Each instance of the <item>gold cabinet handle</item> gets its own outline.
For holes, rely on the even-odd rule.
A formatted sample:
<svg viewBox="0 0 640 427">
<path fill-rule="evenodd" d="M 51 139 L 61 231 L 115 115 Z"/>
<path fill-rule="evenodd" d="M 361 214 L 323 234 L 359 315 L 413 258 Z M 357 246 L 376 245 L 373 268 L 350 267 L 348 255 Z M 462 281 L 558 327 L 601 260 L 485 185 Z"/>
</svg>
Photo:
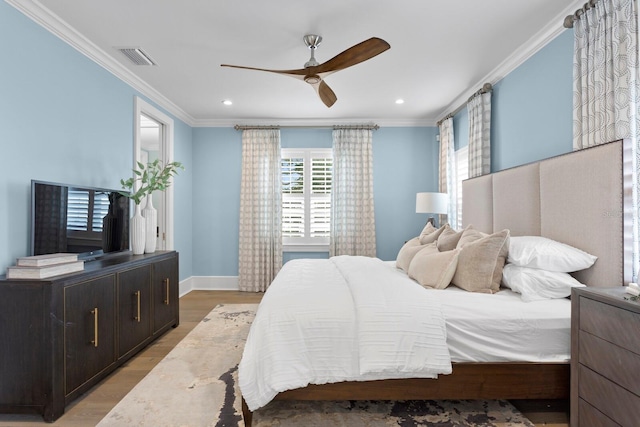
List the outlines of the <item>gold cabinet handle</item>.
<svg viewBox="0 0 640 427">
<path fill-rule="evenodd" d="M 136 320 L 139 324 L 141 321 L 141 291 L 137 290 L 134 294 L 135 298 L 136 296 L 137 308 L 137 314 L 134 318 L 134 320 Z"/>
<path fill-rule="evenodd" d="M 165 305 L 169 305 L 170 286 L 170 282 L 169 278 L 166 278 L 163 280 L 165 284 L 166 297 L 163 302 L 164 302 Z"/>
<path fill-rule="evenodd" d="M 91 342 L 97 349 L 98 345 L 98 309 L 96 306 L 91 312 L 94 316 L 94 338 Z"/>
</svg>

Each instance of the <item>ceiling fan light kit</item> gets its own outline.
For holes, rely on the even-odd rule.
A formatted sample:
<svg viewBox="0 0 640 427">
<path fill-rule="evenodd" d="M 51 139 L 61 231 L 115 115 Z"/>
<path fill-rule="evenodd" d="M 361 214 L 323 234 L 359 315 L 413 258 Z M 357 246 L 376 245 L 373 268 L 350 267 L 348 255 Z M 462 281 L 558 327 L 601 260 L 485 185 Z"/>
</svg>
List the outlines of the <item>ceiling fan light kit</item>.
<svg viewBox="0 0 640 427">
<path fill-rule="evenodd" d="M 307 83 L 313 86 L 322 101 L 327 107 L 331 107 L 337 100 L 337 96 L 324 80 L 325 77 L 333 73 L 360 63 L 372 58 L 389 49 L 390 45 L 385 41 L 376 37 L 371 38 L 349 48 L 327 61 L 321 64 L 315 59 L 315 51 L 322 40 L 322 36 L 310 34 L 303 37 L 304 44 L 310 49 L 311 54 L 310 58 L 304 65 L 304 69 L 286 70 L 275 70 L 233 65 L 221 64 L 221 66 L 226 67 L 263 71 L 286 75 L 303 80 Z"/>
</svg>

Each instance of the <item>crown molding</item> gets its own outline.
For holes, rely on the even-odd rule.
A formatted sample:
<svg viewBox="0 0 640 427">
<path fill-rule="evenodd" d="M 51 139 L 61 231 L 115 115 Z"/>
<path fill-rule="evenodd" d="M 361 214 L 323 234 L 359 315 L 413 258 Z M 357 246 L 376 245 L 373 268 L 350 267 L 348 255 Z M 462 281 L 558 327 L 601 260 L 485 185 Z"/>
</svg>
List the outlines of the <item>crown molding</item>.
<svg viewBox="0 0 640 427">
<path fill-rule="evenodd" d="M 507 58 L 488 74 L 466 90 L 454 100 L 441 112 L 437 121 L 441 120 L 448 114 L 460 108 L 465 105 L 470 97 L 485 83 L 490 83 L 494 85 L 533 56 L 565 30 L 563 23 L 566 16 L 571 15 L 584 4 L 584 0 L 573 0 L 563 11 L 550 21 L 548 25 L 546 26 L 515 50 L 514 53 Z"/>
<path fill-rule="evenodd" d="M 380 118 L 376 119 L 372 118 L 365 119 L 359 118 L 345 119 L 262 119 L 205 119 L 195 120 L 193 127 L 233 127 L 237 125 L 274 126 L 307 127 L 323 127 L 341 125 L 365 124 L 372 123 L 376 124 L 381 127 L 434 127 L 437 123 L 431 119 L 396 119 Z"/>
<path fill-rule="evenodd" d="M 29 18 L 114 75 L 182 121 L 192 126 L 195 120 L 182 109 L 133 73 L 69 25 L 57 15 L 36 0 L 4 0 L 9 4 L 21 12 Z"/>
</svg>

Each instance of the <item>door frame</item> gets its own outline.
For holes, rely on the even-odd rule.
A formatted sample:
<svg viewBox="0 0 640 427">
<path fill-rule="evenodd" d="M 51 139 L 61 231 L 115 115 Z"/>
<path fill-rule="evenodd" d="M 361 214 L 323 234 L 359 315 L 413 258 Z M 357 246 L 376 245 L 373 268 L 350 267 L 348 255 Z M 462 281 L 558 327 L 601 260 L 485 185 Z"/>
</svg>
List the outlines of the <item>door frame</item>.
<svg viewBox="0 0 640 427">
<path fill-rule="evenodd" d="M 137 169 L 137 163 L 141 158 L 141 139 L 140 116 L 142 114 L 151 118 L 161 124 L 160 140 L 159 145 L 159 153 L 161 158 L 164 163 L 169 163 L 174 161 L 174 120 L 170 117 L 140 97 L 134 96 L 134 142 L 133 167 Z M 164 219 L 163 224 L 157 224 L 165 234 L 164 245 L 163 249 L 168 250 L 174 250 L 174 200 L 173 185 L 170 185 L 162 194 Z"/>
</svg>

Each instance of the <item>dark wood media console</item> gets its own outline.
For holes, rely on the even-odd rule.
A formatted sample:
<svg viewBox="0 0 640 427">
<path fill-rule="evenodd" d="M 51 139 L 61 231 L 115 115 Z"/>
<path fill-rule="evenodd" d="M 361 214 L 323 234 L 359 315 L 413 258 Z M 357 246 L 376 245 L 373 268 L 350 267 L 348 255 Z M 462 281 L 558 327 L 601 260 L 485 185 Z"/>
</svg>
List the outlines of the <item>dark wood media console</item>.
<svg viewBox="0 0 640 427">
<path fill-rule="evenodd" d="M 42 280 L 20 279 L 9 280 L 0 275 L 0 381 L 0 413 L 38 412 L 42 414 L 45 421 L 52 422 L 61 416 L 68 404 L 169 329 L 179 325 L 178 253 L 174 251 L 161 251 L 151 254 L 133 255 L 129 252 L 86 262 L 84 271 Z"/>
</svg>

